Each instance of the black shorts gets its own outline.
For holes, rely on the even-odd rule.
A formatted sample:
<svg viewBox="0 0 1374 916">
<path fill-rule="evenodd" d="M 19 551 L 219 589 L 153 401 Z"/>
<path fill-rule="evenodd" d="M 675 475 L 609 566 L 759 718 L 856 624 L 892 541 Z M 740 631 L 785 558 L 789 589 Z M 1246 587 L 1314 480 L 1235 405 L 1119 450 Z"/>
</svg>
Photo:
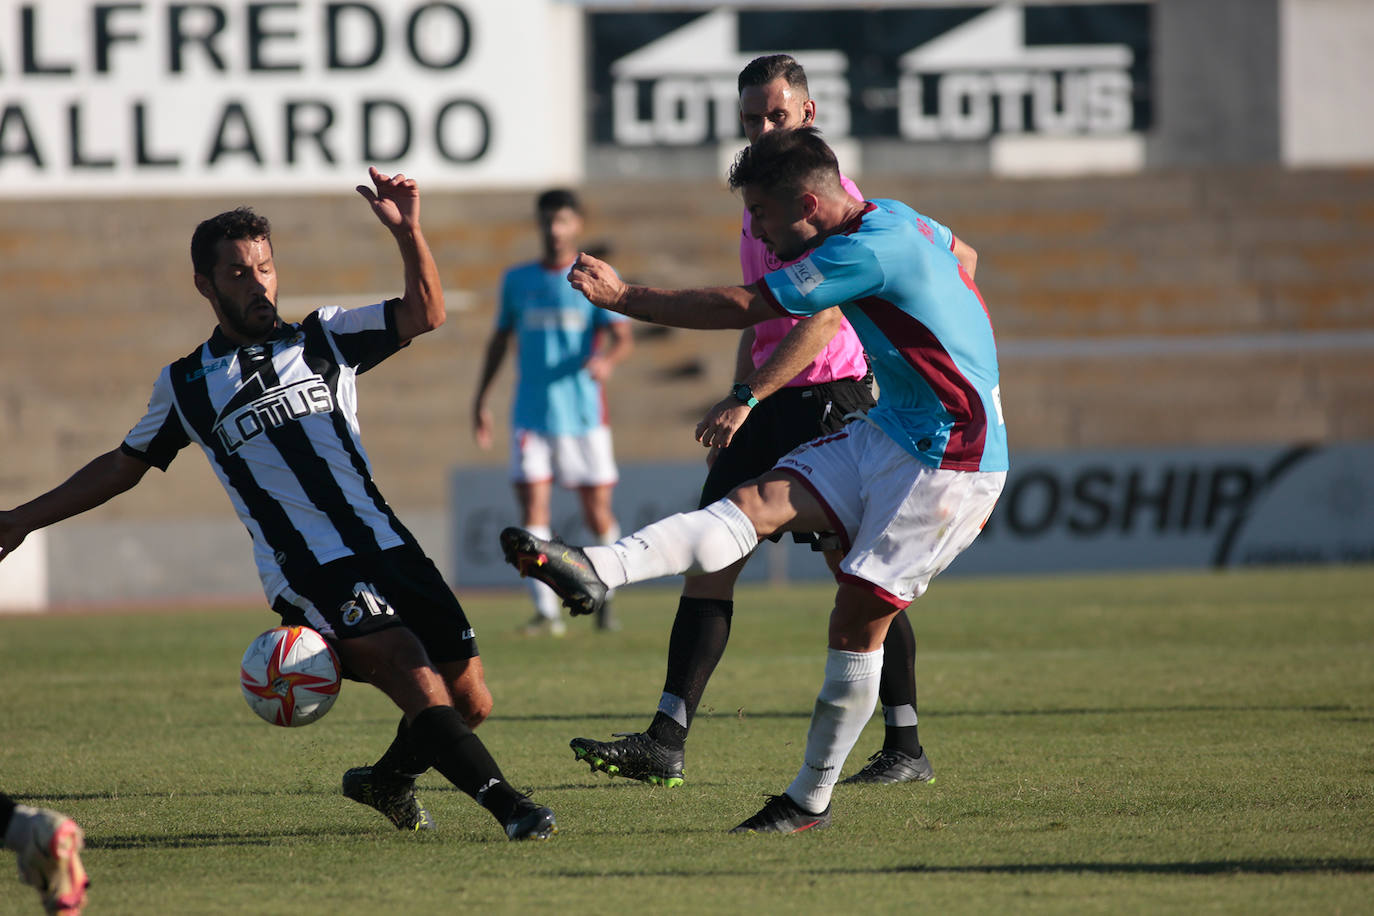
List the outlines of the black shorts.
<svg viewBox="0 0 1374 916">
<path fill-rule="evenodd" d="M 727 448 L 721 449 L 706 478 L 699 503 L 701 509 L 721 499 L 737 486 L 767 472 L 785 455 L 803 443 L 838 430 L 846 423 L 845 416 L 855 412 L 865 412 L 875 404 L 869 379 L 847 379 L 803 387 L 790 387 L 779 390 L 753 408 Z M 805 533 L 794 533 L 794 539 L 801 543 L 814 540 Z"/>
<path fill-rule="evenodd" d="M 419 638 L 432 662 L 441 663 L 477 657 L 478 650 L 473 630 L 461 605 L 431 560 L 417 547 L 406 545 L 375 553 L 346 557 L 291 576 L 289 588 L 274 600 L 273 607 L 286 625 L 305 625 L 316 629 L 332 643 L 362 636 L 395 626 L 405 626 Z"/>
</svg>

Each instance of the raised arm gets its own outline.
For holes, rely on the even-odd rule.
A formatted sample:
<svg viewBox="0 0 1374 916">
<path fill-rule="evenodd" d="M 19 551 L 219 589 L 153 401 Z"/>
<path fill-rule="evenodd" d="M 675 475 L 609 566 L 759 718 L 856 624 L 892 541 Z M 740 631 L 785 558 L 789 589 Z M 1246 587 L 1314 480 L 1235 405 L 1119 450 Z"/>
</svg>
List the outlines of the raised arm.
<svg viewBox="0 0 1374 916">
<path fill-rule="evenodd" d="M 4 559 L 32 532 L 92 509 L 137 485 L 151 465 L 117 448 L 94 459 L 58 486 L 10 511 L 0 513 L 0 560 Z"/>
<path fill-rule="evenodd" d="M 442 326 L 446 317 L 444 298 L 436 264 L 421 231 L 419 218 L 420 208 L 419 192 L 415 181 L 400 174 L 388 176 L 371 167 L 368 172 L 375 189 L 360 184 L 357 189 L 369 203 L 379 220 L 391 232 L 399 247 L 404 267 L 404 292 L 395 313 L 399 338 L 404 342 Z"/>
<path fill-rule="evenodd" d="M 675 327 L 702 329 L 744 328 L 778 315 L 752 287 L 739 286 L 678 290 L 668 290 L 626 284 L 608 264 L 582 252 L 568 274 L 569 283 L 596 305 L 648 322 Z"/>
</svg>

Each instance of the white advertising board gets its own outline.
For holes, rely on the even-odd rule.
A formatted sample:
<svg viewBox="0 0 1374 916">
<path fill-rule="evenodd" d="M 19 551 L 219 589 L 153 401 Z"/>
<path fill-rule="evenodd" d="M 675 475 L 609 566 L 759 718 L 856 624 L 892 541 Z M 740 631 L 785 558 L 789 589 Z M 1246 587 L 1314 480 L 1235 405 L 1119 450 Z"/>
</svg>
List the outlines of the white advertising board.
<svg viewBox="0 0 1374 916">
<path fill-rule="evenodd" d="M 580 177 L 583 152 L 580 10 L 551 0 L 349 0 L 261 0 L 94 2 L 90 0 L 0 1 L 0 196 L 77 196 L 238 191 L 332 192 L 352 186 L 369 165 L 422 178 L 429 188 L 574 182 Z"/>
<path fill-rule="evenodd" d="M 979 540 L 951 566 L 946 575 L 1112 571 L 1374 562 L 1374 443 L 1346 443 L 1312 447 L 1292 446 L 1149 449 L 1085 452 L 1012 453 L 1013 468 L 1001 500 Z M 514 572 L 502 562 L 496 537 L 503 526 L 518 523 L 518 512 L 504 470 L 455 471 L 452 494 L 454 568 L 458 585 L 515 585 Z M 705 469 L 696 464 L 624 465 L 614 504 L 626 532 L 665 515 L 694 508 Z M 751 563 L 745 574 L 753 579 L 829 579 L 829 574 L 819 556 L 785 538 L 764 560 Z M 573 498 L 556 492 L 555 529 L 575 543 L 586 543 Z"/>
</svg>

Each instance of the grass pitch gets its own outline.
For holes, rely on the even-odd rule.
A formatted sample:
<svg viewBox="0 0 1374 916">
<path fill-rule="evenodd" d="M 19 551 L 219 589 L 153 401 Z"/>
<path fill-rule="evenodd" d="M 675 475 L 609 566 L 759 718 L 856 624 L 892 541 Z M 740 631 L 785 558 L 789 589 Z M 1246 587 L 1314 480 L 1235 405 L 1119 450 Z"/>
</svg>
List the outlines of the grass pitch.
<svg viewBox="0 0 1374 916">
<path fill-rule="evenodd" d="M 0 617 L 0 788 L 24 801 L 65 810 L 86 828 L 93 914 L 410 913 L 550 911 L 640 912 L 1241 913 L 1371 913 L 1374 899 L 1374 567 L 1162 576 L 941 580 L 915 608 L 922 739 L 938 775 L 935 785 L 839 788 L 832 828 L 785 838 L 725 834 L 795 775 L 822 666 L 830 588 L 748 589 L 740 592 L 731 645 L 708 690 L 688 745 L 687 786 L 669 791 L 589 772 L 566 747 L 569 738 L 643 729 L 658 701 L 675 588 L 629 588 L 617 598 L 624 631 L 602 635 L 578 619 L 565 639 L 522 640 L 512 631 L 529 613 L 522 593 L 465 595 L 498 706 L 480 733 L 511 780 L 557 811 L 561 832 L 548 843 L 510 844 L 488 815 L 433 773 L 421 779 L 421 795 L 439 828 L 427 835 L 405 835 L 337 792 L 343 769 L 373 760 L 391 738 L 397 715 L 380 693 L 351 682 L 324 721 L 295 731 L 266 726 L 245 707 L 234 679 L 248 640 L 275 621 L 265 609 Z M 38 913 L 36 894 L 0 876 L 0 915 Z M 874 717 L 844 771 L 852 773 L 881 742 L 881 716 Z"/>
</svg>

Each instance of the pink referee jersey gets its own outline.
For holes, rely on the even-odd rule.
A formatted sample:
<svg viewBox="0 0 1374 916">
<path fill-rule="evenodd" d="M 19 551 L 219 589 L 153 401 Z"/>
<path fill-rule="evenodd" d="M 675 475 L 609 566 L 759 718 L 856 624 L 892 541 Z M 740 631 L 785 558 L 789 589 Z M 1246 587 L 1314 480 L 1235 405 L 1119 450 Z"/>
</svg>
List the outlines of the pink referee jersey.
<svg viewBox="0 0 1374 916">
<path fill-rule="evenodd" d="M 798 387 L 844 379 L 859 379 L 864 377 L 868 370 L 858 337 L 847 319 L 842 318 L 840 326 L 834 337 L 809 365 L 784 387 Z M 766 274 L 794 262 L 782 262 L 752 235 L 748 211 L 743 214 L 739 254 L 744 284 L 753 284 Z M 751 358 L 756 368 L 767 359 L 799 319 L 781 317 L 754 324 L 755 336 L 751 351 Z M 844 189 L 856 200 L 863 200 L 861 192 L 850 179 L 841 175 Z"/>
</svg>

